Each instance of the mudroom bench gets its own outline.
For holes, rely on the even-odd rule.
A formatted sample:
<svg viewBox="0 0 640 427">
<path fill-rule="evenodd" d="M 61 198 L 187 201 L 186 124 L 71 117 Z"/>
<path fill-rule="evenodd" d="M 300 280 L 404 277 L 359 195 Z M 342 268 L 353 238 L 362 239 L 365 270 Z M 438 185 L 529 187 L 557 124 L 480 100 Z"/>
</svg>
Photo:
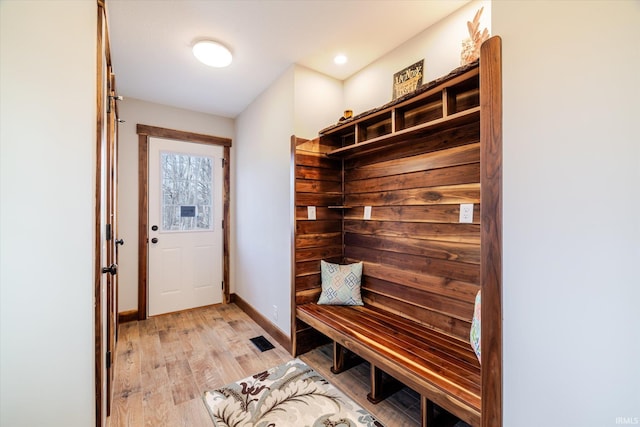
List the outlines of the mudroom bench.
<svg viewBox="0 0 640 427">
<path fill-rule="evenodd" d="M 480 61 L 462 66 L 379 107 L 353 115 L 346 113 L 311 139 L 291 136 L 291 180 L 293 191 L 291 328 L 292 354 L 299 356 L 333 340 L 334 349 L 333 372 L 341 372 L 362 358 L 371 364 L 370 401 L 377 402 L 392 392 L 399 381 L 421 395 L 422 425 L 437 423 L 433 408 L 438 406 L 475 427 L 502 427 L 502 399 L 501 232 L 502 144 L 501 42 L 494 36 L 482 45 Z M 355 275 L 361 262 L 360 299 L 345 290 L 355 290 L 355 280 L 333 283 L 324 279 L 323 262 L 347 267 Z M 473 347 L 479 350 L 481 339 L 481 365 Z"/>
<path fill-rule="evenodd" d="M 368 361 L 371 366 L 371 391 L 367 398 L 374 403 L 380 402 L 391 390 L 386 389 L 382 382 L 384 372 L 421 395 L 422 426 L 428 426 L 432 420 L 434 403 L 475 427 L 481 425 L 481 375 L 479 362 L 469 343 L 437 331 L 427 326 L 373 306 L 338 306 L 308 303 L 297 306 L 296 317 L 332 340 L 334 344 L 332 373 L 340 373 L 350 367 L 348 356 L 349 351 Z"/>
</svg>

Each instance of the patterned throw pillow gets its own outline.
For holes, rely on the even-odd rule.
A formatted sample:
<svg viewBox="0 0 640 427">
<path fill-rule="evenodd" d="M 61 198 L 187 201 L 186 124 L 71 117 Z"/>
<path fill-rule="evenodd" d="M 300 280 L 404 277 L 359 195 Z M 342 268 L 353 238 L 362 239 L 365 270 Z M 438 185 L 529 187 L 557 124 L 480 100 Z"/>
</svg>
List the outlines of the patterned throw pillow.
<svg viewBox="0 0 640 427">
<path fill-rule="evenodd" d="M 361 296 L 361 280 L 363 264 L 362 262 L 346 265 L 342 265 L 330 263 L 321 260 L 322 292 L 317 304 L 328 305 L 364 305 Z"/>
<path fill-rule="evenodd" d="M 481 362 L 481 291 L 478 291 L 475 300 L 474 313 L 471 327 L 470 332 L 470 341 L 471 345 L 474 350 L 479 361 Z"/>
</svg>

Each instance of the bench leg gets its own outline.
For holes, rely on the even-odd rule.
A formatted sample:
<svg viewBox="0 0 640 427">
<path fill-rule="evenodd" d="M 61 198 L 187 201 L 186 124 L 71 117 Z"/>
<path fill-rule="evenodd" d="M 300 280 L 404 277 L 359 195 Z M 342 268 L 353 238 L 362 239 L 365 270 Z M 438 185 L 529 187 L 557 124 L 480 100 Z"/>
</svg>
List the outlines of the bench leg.
<svg viewBox="0 0 640 427">
<path fill-rule="evenodd" d="M 371 391 L 367 396 L 367 398 L 371 403 L 376 404 L 402 389 L 404 385 L 395 379 L 387 375 L 385 379 L 383 376 L 383 371 L 371 363 L 370 379 Z"/>
<path fill-rule="evenodd" d="M 421 426 L 423 427 L 434 426 L 433 420 L 435 416 L 434 411 L 434 404 L 424 396 L 421 396 Z"/>
<path fill-rule="evenodd" d="M 367 396 L 367 398 L 371 403 L 376 404 L 383 400 L 384 398 L 382 395 L 382 371 L 378 368 L 371 362 L 370 379 L 371 392 Z"/>
<path fill-rule="evenodd" d="M 345 370 L 345 355 L 346 351 L 342 345 L 335 341 L 334 340 L 333 351 L 333 366 L 330 371 L 335 374 L 339 374 Z"/>
<path fill-rule="evenodd" d="M 333 365 L 331 368 L 331 372 L 334 374 L 338 374 L 343 372 L 363 362 L 363 359 L 356 355 L 340 344 L 334 341 L 333 352 Z"/>
</svg>

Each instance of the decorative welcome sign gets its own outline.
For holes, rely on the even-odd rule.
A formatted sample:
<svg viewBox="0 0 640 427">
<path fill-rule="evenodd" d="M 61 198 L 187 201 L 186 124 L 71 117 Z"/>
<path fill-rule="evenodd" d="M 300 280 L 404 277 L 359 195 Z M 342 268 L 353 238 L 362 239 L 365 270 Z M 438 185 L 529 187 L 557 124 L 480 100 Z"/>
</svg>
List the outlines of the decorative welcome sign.
<svg viewBox="0 0 640 427">
<path fill-rule="evenodd" d="M 423 59 L 415 63 L 394 74 L 393 79 L 393 100 L 412 92 L 416 90 L 422 84 L 424 72 L 424 59 Z"/>
</svg>

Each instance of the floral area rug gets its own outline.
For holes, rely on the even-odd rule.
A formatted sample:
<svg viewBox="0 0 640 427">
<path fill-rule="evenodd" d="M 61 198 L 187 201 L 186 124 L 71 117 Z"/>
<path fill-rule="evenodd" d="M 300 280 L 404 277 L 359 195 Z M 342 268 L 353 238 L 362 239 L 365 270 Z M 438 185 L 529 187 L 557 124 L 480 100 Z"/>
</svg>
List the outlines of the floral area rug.
<svg viewBox="0 0 640 427">
<path fill-rule="evenodd" d="M 286 363 L 213 391 L 205 392 L 203 398 L 216 427 L 382 427 L 382 424 L 298 358 Z"/>
</svg>

